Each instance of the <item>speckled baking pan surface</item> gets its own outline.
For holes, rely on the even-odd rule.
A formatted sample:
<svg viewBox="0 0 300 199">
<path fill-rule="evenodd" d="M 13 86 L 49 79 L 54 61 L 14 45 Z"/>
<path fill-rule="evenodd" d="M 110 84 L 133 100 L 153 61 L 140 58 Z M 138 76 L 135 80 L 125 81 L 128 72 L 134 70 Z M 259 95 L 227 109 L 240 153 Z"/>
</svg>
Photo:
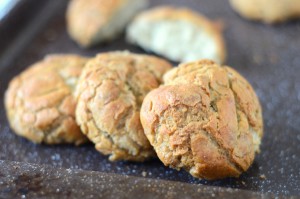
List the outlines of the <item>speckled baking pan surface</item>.
<svg viewBox="0 0 300 199">
<path fill-rule="evenodd" d="M 87 171 L 96 171 L 142 177 L 152 179 L 160 179 L 204 185 L 235 188 L 266 193 L 270 192 L 277 195 L 300 195 L 300 57 L 300 21 L 286 23 L 281 25 L 271 26 L 245 20 L 232 11 L 227 1 L 211 0 L 166 0 L 162 1 L 152 0 L 151 6 L 162 4 L 182 5 L 190 7 L 213 19 L 222 20 L 225 25 L 225 36 L 228 52 L 228 58 L 226 63 L 234 68 L 245 76 L 253 86 L 261 101 L 263 109 L 265 128 L 261 151 L 251 168 L 238 179 L 229 179 L 214 181 L 197 180 L 184 171 L 178 171 L 166 168 L 157 159 L 143 163 L 109 162 L 106 157 L 98 153 L 91 144 L 78 147 L 66 145 L 56 146 L 36 145 L 12 133 L 8 125 L 3 105 L 3 96 L 10 79 L 31 64 L 50 53 L 76 53 L 84 55 L 93 55 L 99 52 L 128 49 L 141 54 L 143 50 L 125 43 L 124 37 L 106 45 L 100 45 L 88 50 L 80 49 L 66 34 L 64 13 L 68 1 L 52 1 L 24 0 L 0 24 L 0 84 L 0 160 L 14 161 L 38 164 L 46 164 L 52 167 L 61 167 L 69 169 L 82 169 Z M 7 164 L 2 163 L 0 168 L 4 168 Z"/>
</svg>

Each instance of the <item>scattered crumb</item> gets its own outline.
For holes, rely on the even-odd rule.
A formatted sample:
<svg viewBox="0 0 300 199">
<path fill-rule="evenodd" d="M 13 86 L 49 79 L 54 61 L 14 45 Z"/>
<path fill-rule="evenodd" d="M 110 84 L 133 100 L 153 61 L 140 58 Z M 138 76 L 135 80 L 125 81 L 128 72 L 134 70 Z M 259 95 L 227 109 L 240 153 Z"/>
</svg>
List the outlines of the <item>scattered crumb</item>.
<svg viewBox="0 0 300 199">
<path fill-rule="evenodd" d="M 242 184 L 245 185 L 246 185 L 245 181 L 242 181 Z"/>
<path fill-rule="evenodd" d="M 260 174 L 260 179 L 265 180 L 266 178 L 266 177 L 263 173 L 261 176 Z"/>
<path fill-rule="evenodd" d="M 147 175 L 147 174 L 144 170 L 142 173 L 143 178 L 144 177 L 148 176 Z"/>
</svg>

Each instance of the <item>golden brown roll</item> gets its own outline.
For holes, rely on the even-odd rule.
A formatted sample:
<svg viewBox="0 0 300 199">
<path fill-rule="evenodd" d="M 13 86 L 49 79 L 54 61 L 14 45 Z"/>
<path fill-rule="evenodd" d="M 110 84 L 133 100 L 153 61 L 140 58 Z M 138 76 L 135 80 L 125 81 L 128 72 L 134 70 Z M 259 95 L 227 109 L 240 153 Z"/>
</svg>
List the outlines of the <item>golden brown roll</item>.
<svg viewBox="0 0 300 199">
<path fill-rule="evenodd" d="M 10 83 L 5 95 L 5 105 L 8 118 L 10 124 L 15 133 L 28 139 L 36 143 L 57 144 L 66 143 L 73 143 L 77 145 L 87 141 L 86 137 L 82 134 L 79 127 L 76 123 L 75 116 L 75 112 L 76 102 L 73 96 L 74 89 L 83 67 L 88 59 L 86 58 L 74 55 L 52 55 L 47 57 L 31 66 L 13 79 Z"/>
<path fill-rule="evenodd" d="M 298 0 L 230 0 L 230 1 L 232 8 L 242 16 L 249 19 L 254 20 L 258 20 L 262 21 L 266 23 L 276 23 L 286 21 L 290 19 L 299 18 L 300 18 L 300 1 Z"/>
<path fill-rule="evenodd" d="M 225 61 L 226 51 L 220 26 L 201 15 L 187 8 L 178 8 L 167 6 L 159 7 L 140 13 L 127 28 L 127 40 L 131 43 L 138 45 L 147 50 L 163 56 L 171 60 L 180 62 L 193 61 L 200 59 L 207 58 L 214 60 L 219 63 L 223 63 Z"/>
<path fill-rule="evenodd" d="M 99 54 L 93 59 L 89 61 L 84 69 L 76 90 L 76 95 L 78 99 L 78 103 L 76 111 L 76 119 L 84 134 L 94 143 L 97 150 L 106 155 L 110 155 L 109 160 L 118 160 L 142 161 L 155 156 L 155 152 L 145 136 L 140 121 L 140 107 L 145 95 L 150 91 L 160 85 L 164 73 L 172 67 L 169 63 L 153 56 L 133 54 L 128 52 L 111 52 L 107 53 Z"/>
<path fill-rule="evenodd" d="M 148 0 L 71 0 L 68 7 L 66 15 L 67 23 L 67 28 L 70 36 L 79 44 L 83 47 L 89 47 L 98 43 L 109 41 L 117 37 L 125 28 L 125 27 L 135 15 L 139 11 L 146 7 L 148 3 Z"/>
<path fill-rule="evenodd" d="M 219 179 L 227 177 L 238 177 L 242 172 L 247 170 L 254 160 L 255 153 L 259 151 L 259 147 L 263 131 L 263 125 L 261 109 L 259 101 L 254 91 L 251 86 L 246 80 L 230 67 L 221 67 L 213 62 L 206 60 L 183 64 L 178 67 L 171 70 L 165 76 L 165 84 L 152 91 L 145 97 L 141 110 L 141 121 L 146 135 L 161 161 L 167 166 L 178 169 L 183 168 L 189 172 L 195 177 L 209 179 Z"/>
</svg>

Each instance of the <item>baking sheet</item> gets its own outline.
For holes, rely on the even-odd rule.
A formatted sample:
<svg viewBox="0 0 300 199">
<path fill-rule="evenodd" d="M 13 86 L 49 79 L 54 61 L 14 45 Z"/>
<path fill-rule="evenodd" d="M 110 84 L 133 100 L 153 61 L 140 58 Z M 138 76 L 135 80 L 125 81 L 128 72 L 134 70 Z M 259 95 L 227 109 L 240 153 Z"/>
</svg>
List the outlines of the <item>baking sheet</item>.
<svg viewBox="0 0 300 199">
<path fill-rule="evenodd" d="M 49 166 L 3 161 L 0 160 L 0 198 L 69 198 L 73 199 L 104 198 L 141 198 L 146 199 L 177 198 L 200 199 L 220 198 L 224 199 L 245 198 L 261 198 L 265 199 L 274 198 L 273 194 L 265 194 L 242 190 L 208 186 L 201 186 L 194 184 L 183 183 L 170 181 L 150 179 L 110 173 L 87 171 L 72 169 L 57 169 Z"/>
<path fill-rule="evenodd" d="M 26 162 L 40 164 L 47 164 L 51 166 L 130 175 L 143 177 L 151 179 L 161 179 L 191 183 L 234 188 L 285 195 L 300 195 L 300 58 L 300 21 L 291 22 L 275 26 L 271 26 L 245 20 L 232 11 L 227 1 L 211 0 L 151 0 L 151 6 L 167 4 L 186 6 L 198 11 L 213 19 L 222 21 L 225 26 L 224 34 L 228 51 L 228 58 L 226 63 L 234 68 L 246 77 L 253 86 L 262 103 L 265 127 L 265 134 L 262 142 L 261 151 L 251 168 L 238 179 L 230 178 L 223 180 L 213 181 L 199 180 L 194 178 L 184 171 L 178 171 L 164 167 L 158 159 L 142 163 L 118 162 L 110 163 L 106 157 L 98 153 L 91 144 L 78 147 L 69 145 L 51 146 L 34 144 L 13 134 L 8 125 L 3 104 L 3 96 L 10 79 L 28 66 L 50 53 L 75 53 L 92 56 L 97 53 L 112 50 L 122 50 L 126 49 L 139 53 L 143 53 L 142 49 L 125 43 L 124 36 L 108 44 L 100 45 L 88 50 L 80 49 L 66 34 L 64 13 L 68 0 L 55 1 L 35 1 L 34 5 L 35 13 L 30 5 L 24 3 L 23 7 L 31 15 L 24 13 L 22 18 L 25 22 L 14 21 L 21 11 L 11 13 L 5 21 L 0 23 L 0 43 L 2 47 L 0 53 L 0 160 Z M 27 16 L 27 21 L 23 19 Z"/>
</svg>

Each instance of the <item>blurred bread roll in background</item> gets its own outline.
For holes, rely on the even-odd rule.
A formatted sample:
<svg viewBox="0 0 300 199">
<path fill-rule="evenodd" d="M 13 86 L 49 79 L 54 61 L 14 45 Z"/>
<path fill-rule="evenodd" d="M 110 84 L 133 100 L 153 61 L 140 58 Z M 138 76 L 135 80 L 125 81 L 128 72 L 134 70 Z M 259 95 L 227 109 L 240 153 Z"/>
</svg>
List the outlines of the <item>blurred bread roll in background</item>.
<svg viewBox="0 0 300 199">
<path fill-rule="evenodd" d="M 148 5 L 148 0 L 71 0 L 68 6 L 67 13 L 66 12 L 67 28 L 69 34 L 77 43 L 83 47 L 89 47 L 102 42 L 109 41 L 115 38 L 124 30 L 126 26 L 130 21 L 137 13 L 139 11 L 144 8 Z"/>
<path fill-rule="evenodd" d="M 242 16 L 249 19 L 262 21 L 266 23 L 276 23 L 285 21 L 290 19 L 299 18 L 300 16 L 300 1 L 298 0 L 230 0 L 230 1 L 232 8 Z"/>
<path fill-rule="evenodd" d="M 181 62 L 197 60 L 203 58 L 209 58 L 219 63 L 223 63 L 226 55 L 226 51 L 222 35 L 220 26 L 217 25 L 198 13 L 186 8 L 178 8 L 167 6 L 159 7 L 140 13 L 127 28 L 127 39 L 129 42 L 137 45 L 148 51 L 150 51 L 163 56 L 173 61 Z"/>
</svg>

